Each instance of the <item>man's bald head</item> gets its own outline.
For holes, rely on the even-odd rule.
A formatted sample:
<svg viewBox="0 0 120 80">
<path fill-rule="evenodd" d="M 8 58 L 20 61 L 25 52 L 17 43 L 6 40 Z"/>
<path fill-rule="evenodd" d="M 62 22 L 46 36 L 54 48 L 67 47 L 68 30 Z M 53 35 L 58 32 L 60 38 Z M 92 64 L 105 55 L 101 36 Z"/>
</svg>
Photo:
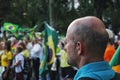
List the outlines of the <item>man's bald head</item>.
<svg viewBox="0 0 120 80">
<path fill-rule="evenodd" d="M 97 54 L 96 53 L 98 53 L 100 57 L 104 55 L 104 53 L 108 40 L 108 35 L 105 29 L 105 27 L 103 23 L 100 19 L 97 18 L 92 16 L 87 16 L 89 17 L 85 17 L 74 20 L 69 26 L 67 32 L 68 34 L 72 35 L 74 40 L 76 41 L 80 41 L 84 44 L 85 48 L 84 46 L 85 51 L 88 51 L 85 53 L 89 52 L 90 53 L 94 53 L 96 54 L 95 57 Z"/>
<path fill-rule="evenodd" d="M 88 17 L 79 18 L 75 20 L 70 24 L 68 29 L 72 27 L 72 31 L 74 27 L 79 27 L 80 25 L 83 25 L 87 27 L 91 27 L 91 29 L 96 30 L 96 31 L 102 31 L 102 32 L 106 32 L 106 30 L 105 30 L 105 26 L 103 23 L 100 19 L 98 19 L 97 17 L 89 16 Z M 79 25 L 79 26 L 78 25 Z"/>
</svg>

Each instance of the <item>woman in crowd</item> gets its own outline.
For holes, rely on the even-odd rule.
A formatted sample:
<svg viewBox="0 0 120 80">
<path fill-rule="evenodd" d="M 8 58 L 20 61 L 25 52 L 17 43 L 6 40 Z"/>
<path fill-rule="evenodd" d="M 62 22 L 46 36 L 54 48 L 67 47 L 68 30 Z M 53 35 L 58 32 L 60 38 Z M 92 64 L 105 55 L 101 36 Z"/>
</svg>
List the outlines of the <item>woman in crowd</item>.
<svg viewBox="0 0 120 80">
<path fill-rule="evenodd" d="M 27 76 L 26 80 L 30 80 L 32 74 L 31 73 L 31 66 L 30 53 L 28 49 L 27 50 L 26 46 L 24 42 L 20 42 L 19 44 L 19 48 L 20 46 L 23 50 L 21 53 L 24 58 L 24 69 L 25 73 Z"/>
<path fill-rule="evenodd" d="M 16 49 L 15 55 L 15 59 L 14 57 L 12 68 L 15 68 L 16 80 L 24 80 L 24 76 L 23 72 L 24 66 L 24 58 L 21 53 L 22 51 L 22 49 L 19 45 Z"/>
<path fill-rule="evenodd" d="M 10 74 L 9 76 L 11 62 L 12 61 L 12 57 L 11 46 L 11 42 L 10 41 L 6 41 L 4 45 L 4 51 L 1 56 L 1 67 L 2 65 L 5 69 L 4 73 L 2 75 L 3 80 L 9 80 L 9 78 Z"/>
</svg>

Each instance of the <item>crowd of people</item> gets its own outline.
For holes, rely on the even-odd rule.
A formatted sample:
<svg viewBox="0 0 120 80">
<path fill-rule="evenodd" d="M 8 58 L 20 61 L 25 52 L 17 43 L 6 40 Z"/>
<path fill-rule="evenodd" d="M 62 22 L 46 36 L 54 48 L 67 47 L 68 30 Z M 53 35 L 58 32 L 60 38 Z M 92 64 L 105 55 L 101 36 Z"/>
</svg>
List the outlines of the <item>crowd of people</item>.
<svg viewBox="0 0 120 80">
<path fill-rule="evenodd" d="M 65 51 L 64 50 L 64 44 L 63 40 L 59 40 L 58 48 L 59 50 L 54 61 L 52 65 L 47 72 L 47 74 L 45 71 L 45 75 L 40 75 L 40 67 L 42 60 L 45 55 L 44 54 L 44 37 L 40 36 L 39 39 L 34 32 L 33 34 L 34 37 L 33 37 L 31 41 L 30 36 L 26 36 L 22 39 L 17 39 L 17 38 L 12 36 L 12 37 L 7 38 L 5 34 L 3 34 L 3 36 L 0 41 L 0 57 L 1 67 L 4 67 L 5 70 L 4 71 L 2 74 L 2 80 L 33 80 L 31 79 L 40 80 L 59 80 L 64 79 L 69 80 L 73 79 L 74 76 L 76 72 L 76 68 L 75 70 L 74 67 L 70 66 L 67 62 L 67 56 Z M 56 69 L 53 67 L 56 66 Z M 50 76 L 47 76 L 48 75 Z"/>
<path fill-rule="evenodd" d="M 59 42 L 58 47 L 60 50 L 57 54 L 56 52 L 56 57 L 48 73 L 49 73 L 49 79 L 46 72 L 45 76 L 40 75 L 39 70 L 41 63 L 42 60 L 44 56 L 44 37 L 40 36 L 40 38 L 38 38 L 33 32 L 34 37 L 31 41 L 29 36 L 25 36 L 22 40 L 18 40 L 14 37 L 6 38 L 5 34 L 0 40 L 0 56 L 1 66 L 5 69 L 3 73 L 2 74 L 2 80 L 31 80 L 31 77 L 34 76 L 36 80 L 115 80 L 116 76 L 115 77 L 116 74 L 114 70 L 109 66 L 109 63 L 116 50 L 120 45 L 120 32 L 118 35 L 116 40 L 116 38 L 114 34 L 110 29 L 106 29 L 105 26 L 101 20 L 97 18 L 92 16 L 88 16 L 88 17 L 79 18 L 73 21 L 69 26 L 67 30 L 65 40 L 60 38 Z"/>
<path fill-rule="evenodd" d="M 15 77 L 15 80 L 30 80 L 31 77 L 33 72 L 34 72 L 35 79 L 38 80 L 39 80 L 39 74 L 40 58 L 40 54 L 43 54 L 43 47 L 41 46 L 42 44 L 42 38 L 40 39 L 37 38 L 35 34 L 36 33 L 33 33 L 34 37 L 31 42 L 29 36 L 26 37 L 22 40 L 18 40 L 14 37 L 10 37 L 8 40 L 5 36 L 2 37 L 7 39 L 4 39 L 4 43 L 1 39 L 0 43 L 1 45 L 1 53 L 0 57 L 1 61 L 1 67 L 2 65 L 5 69 L 5 70 L 2 75 L 2 79 L 5 80 L 14 80 Z"/>
</svg>

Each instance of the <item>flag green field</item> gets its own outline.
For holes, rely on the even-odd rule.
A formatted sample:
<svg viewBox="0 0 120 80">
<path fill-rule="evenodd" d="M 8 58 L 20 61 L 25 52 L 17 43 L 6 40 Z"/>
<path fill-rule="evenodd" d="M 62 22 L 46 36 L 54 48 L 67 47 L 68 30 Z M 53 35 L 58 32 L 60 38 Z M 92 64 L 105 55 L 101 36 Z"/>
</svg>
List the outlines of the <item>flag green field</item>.
<svg viewBox="0 0 120 80">
<path fill-rule="evenodd" d="M 120 74 L 120 46 L 119 46 L 113 56 L 111 60 L 110 59 L 110 63 L 109 63 L 112 68 L 115 72 L 119 72 Z"/>
<path fill-rule="evenodd" d="M 6 22 L 5 22 L 3 26 L 3 30 L 5 31 L 16 32 L 17 31 L 19 26 L 18 25 Z"/>
<path fill-rule="evenodd" d="M 42 74 L 45 70 L 46 68 L 47 70 L 47 66 L 51 65 L 53 62 L 55 58 L 56 50 L 58 42 L 58 35 L 56 31 L 50 26 L 46 23 L 44 23 L 44 32 L 43 30 L 44 36 L 43 34 L 44 38 L 44 58 L 41 63 L 40 70 L 40 74 Z"/>
</svg>

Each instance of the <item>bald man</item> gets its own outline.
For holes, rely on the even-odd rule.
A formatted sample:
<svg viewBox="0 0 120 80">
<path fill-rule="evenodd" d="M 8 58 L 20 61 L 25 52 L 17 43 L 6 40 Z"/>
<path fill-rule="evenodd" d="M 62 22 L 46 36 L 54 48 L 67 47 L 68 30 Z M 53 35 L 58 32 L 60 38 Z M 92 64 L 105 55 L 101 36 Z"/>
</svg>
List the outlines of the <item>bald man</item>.
<svg viewBox="0 0 120 80">
<path fill-rule="evenodd" d="M 67 53 L 68 59 L 68 63 L 73 66 L 75 66 L 79 69 L 78 70 L 74 78 L 74 80 L 110 80 L 114 78 L 115 74 L 115 73 L 111 68 L 107 62 L 105 62 L 103 56 L 104 56 L 104 52 L 106 48 L 107 44 L 109 38 L 104 25 L 102 21 L 101 20 L 97 18 L 92 16 L 87 16 L 89 17 L 85 17 L 74 20 L 69 26 L 67 30 L 65 42 L 65 50 Z"/>
</svg>

